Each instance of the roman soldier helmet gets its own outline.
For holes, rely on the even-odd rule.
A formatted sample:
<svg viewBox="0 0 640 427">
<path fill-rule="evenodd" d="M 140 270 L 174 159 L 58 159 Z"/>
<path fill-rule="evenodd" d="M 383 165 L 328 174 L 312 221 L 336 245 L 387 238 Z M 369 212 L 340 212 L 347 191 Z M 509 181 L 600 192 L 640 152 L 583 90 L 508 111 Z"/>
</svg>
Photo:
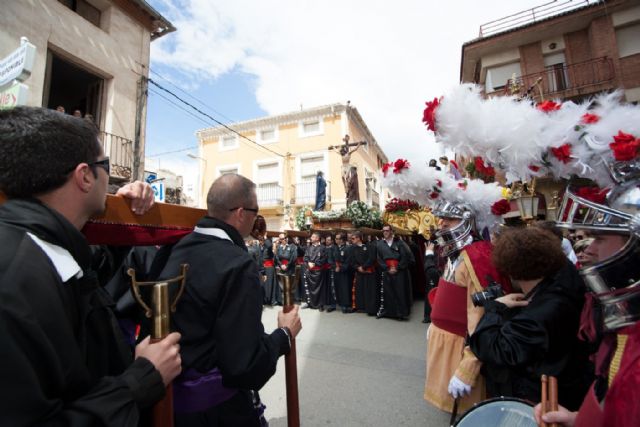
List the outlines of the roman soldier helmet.
<svg viewBox="0 0 640 427">
<path fill-rule="evenodd" d="M 441 256 L 449 256 L 460 251 L 462 249 L 473 242 L 473 234 L 477 232 L 475 224 L 475 215 L 471 207 L 464 203 L 455 203 L 444 200 L 441 200 L 432 207 L 432 212 L 436 217 L 445 218 L 459 219 L 461 222 L 452 228 L 438 230 L 435 235 L 437 242 L 441 249 Z"/>
</svg>

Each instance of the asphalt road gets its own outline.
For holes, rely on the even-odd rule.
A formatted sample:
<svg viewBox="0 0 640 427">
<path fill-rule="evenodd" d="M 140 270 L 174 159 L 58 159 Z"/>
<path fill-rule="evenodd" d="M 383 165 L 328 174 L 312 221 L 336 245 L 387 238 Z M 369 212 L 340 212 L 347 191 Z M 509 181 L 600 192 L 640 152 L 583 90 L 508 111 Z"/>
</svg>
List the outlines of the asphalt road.
<svg viewBox="0 0 640 427">
<path fill-rule="evenodd" d="M 425 378 L 426 325 L 422 324 L 422 302 L 415 302 L 410 320 L 403 322 L 391 319 L 378 319 L 360 313 L 344 314 L 338 311 L 321 313 L 316 310 L 301 310 L 303 329 L 297 340 L 298 376 L 302 426 L 428 426 L 441 427 L 448 426 L 449 418 L 447 414 L 428 405 L 422 398 Z M 261 397 L 267 407 L 266 415 L 271 427 L 286 427 L 286 406 L 284 370 L 284 358 L 281 358 L 275 375 L 261 391 Z M 266 308 L 263 312 L 262 320 L 268 332 L 276 327 L 277 308 Z"/>
</svg>

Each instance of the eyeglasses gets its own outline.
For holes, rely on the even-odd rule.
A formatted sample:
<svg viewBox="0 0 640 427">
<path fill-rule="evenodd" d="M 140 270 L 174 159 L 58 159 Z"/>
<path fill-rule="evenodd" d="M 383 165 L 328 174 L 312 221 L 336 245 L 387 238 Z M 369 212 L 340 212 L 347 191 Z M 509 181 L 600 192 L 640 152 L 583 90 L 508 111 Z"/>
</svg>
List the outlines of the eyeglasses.
<svg viewBox="0 0 640 427">
<path fill-rule="evenodd" d="M 106 158 L 92 162 L 88 163 L 89 166 L 96 166 L 101 168 L 105 170 L 108 176 L 109 174 L 110 176 L 110 161 L 109 157 L 106 157 Z"/>
<path fill-rule="evenodd" d="M 243 210 L 252 212 L 256 214 L 257 215 L 259 211 L 259 208 L 238 207 L 237 207 L 229 209 L 230 212 L 235 210 L 240 209 L 242 208 Z"/>
</svg>

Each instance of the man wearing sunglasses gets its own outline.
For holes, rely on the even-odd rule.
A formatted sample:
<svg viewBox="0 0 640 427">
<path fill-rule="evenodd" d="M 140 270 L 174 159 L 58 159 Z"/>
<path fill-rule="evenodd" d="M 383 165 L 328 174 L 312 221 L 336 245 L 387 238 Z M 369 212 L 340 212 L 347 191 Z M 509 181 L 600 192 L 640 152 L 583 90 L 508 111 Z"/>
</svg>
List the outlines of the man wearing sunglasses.
<svg viewBox="0 0 640 427">
<path fill-rule="evenodd" d="M 280 311 L 278 315 L 278 328 L 270 334 L 265 333 L 261 322 L 262 308 L 262 294 L 258 269 L 248 252 L 244 241 L 254 229 L 258 211 L 255 183 L 240 175 L 228 174 L 220 177 L 211 185 L 207 197 L 207 215 L 198 222 L 193 232 L 176 244 L 160 277 L 176 277 L 182 263 L 189 264 L 186 288 L 173 317 L 175 327 L 184 336 L 181 350 L 184 372 L 174 382 L 174 409 L 176 413 L 176 426 L 260 426 L 263 410 L 258 393 L 275 372 L 278 358 L 289 351 L 291 341 L 302 329 L 297 308 L 286 314 Z"/>
<path fill-rule="evenodd" d="M 148 338 L 136 347 L 134 356 L 126 345 L 111 308 L 113 303 L 98 281 L 98 272 L 93 269 L 93 254 L 80 231 L 90 217 L 104 211 L 109 175 L 109 160 L 105 157 L 97 137 L 97 129 L 86 121 L 41 108 L 19 107 L 0 112 L 0 190 L 10 199 L 0 207 L 0 283 L 0 416 L 3 425 L 77 425 L 137 426 L 142 409 L 149 408 L 164 395 L 165 386 L 180 372 L 179 334 L 172 334 L 158 343 L 150 344 Z M 145 185 L 137 181 L 124 187 L 117 193 L 131 199 L 137 213 L 144 213 L 153 202 Z"/>
</svg>

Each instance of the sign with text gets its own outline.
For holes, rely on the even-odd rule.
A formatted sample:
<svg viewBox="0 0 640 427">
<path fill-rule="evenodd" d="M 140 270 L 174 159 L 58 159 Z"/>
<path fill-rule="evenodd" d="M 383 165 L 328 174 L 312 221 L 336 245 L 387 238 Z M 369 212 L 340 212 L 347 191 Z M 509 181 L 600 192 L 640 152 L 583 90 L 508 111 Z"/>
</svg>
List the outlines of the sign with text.
<svg viewBox="0 0 640 427">
<path fill-rule="evenodd" d="M 17 83 L 4 90 L 0 91 L 0 110 L 13 108 L 18 105 L 26 105 L 28 97 L 28 86 L 21 83 Z"/>
<path fill-rule="evenodd" d="M 4 58 L 0 60 L 0 87 L 1 87 L 10 83 L 14 80 L 23 81 L 27 79 L 31 74 L 34 62 L 36 47 L 25 40 L 20 47 Z"/>
<path fill-rule="evenodd" d="M 150 184 L 154 192 L 156 202 L 164 202 L 165 200 L 165 192 L 164 183 L 162 182 L 155 182 L 151 184 Z"/>
</svg>

